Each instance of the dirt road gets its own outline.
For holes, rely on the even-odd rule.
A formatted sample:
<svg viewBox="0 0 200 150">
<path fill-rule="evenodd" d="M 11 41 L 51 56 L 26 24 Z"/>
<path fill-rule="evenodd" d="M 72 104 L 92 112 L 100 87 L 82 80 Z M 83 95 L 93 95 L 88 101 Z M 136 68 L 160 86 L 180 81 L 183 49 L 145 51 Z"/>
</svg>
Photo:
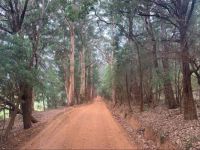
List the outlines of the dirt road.
<svg viewBox="0 0 200 150">
<path fill-rule="evenodd" d="M 93 103 L 89 105 L 86 105 L 75 108 L 70 111 L 63 114 L 57 117 L 40 133 L 34 138 L 26 143 L 22 149 L 135 149 L 137 148 L 130 144 L 126 137 L 126 135 L 123 130 L 117 122 L 113 119 L 111 114 L 103 102 L 99 98 Z"/>
</svg>

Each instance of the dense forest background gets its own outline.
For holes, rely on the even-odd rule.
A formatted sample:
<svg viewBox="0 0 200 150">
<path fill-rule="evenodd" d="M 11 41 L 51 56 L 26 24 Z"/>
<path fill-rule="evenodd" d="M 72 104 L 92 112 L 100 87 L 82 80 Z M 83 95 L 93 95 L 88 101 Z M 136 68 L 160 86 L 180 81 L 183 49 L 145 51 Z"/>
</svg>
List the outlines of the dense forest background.
<svg viewBox="0 0 200 150">
<path fill-rule="evenodd" d="M 32 115 L 32 111 L 37 110 L 43 110 L 67 105 L 69 106 L 84 103 L 89 101 L 97 95 L 100 95 L 113 102 L 115 106 L 126 105 L 129 113 L 133 111 L 133 106 L 138 106 L 141 112 L 160 105 L 164 105 L 171 109 L 180 108 L 180 112 L 184 114 L 184 120 L 191 120 L 198 119 L 198 112 L 200 93 L 199 87 L 200 83 L 200 52 L 199 48 L 200 22 L 200 12 L 199 1 L 193 0 L 122 0 L 120 1 L 110 0 L 7 0 L 1 0 L 0 5 L 0 104 L 1 118 L 4 119 L 10 116 L 10 121 L 5 131 L 6 137 L 14 123 L 15 118 L 17 114 L 22 114 L 23 118 L 24 128 L 27 129 L 38 121 Z"/>
</svg>

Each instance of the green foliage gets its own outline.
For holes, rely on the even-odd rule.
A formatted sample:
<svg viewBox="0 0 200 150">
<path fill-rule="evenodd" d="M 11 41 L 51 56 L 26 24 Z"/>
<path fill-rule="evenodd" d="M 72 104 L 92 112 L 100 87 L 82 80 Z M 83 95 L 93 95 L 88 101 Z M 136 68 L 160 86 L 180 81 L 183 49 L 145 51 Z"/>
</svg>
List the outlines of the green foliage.
<svg viewBox="0 0 200 150">
<path fill-rule="evenodd" d="M 100 82 L 99 75 L 100 77 L 99 72 L 99 66 L 95 64 L 94 66 L 93 75 L 93 81 L 95 89 L 98 89 L 99 85 L 100 87 Z"/>
<path fill-rule="evenodd" d="M 4 112 L 2 111 L 0 111 L 0 120 L 3 120 L 4 118 Z M 5 110 L 5 119 L 9 118 L 9 111 L 7 110 Z"/>
<path fill-rule="evenodd" d="M 65 14 L 69 20 L 73 22 L 77 21 L 81 19 L 84 19 L 89 13 L 93 8 L 94 3 L 98 1 L 96 0 L 89 0 L 85 1 L 86 0 L 82 1 L 78 4 L 74 4 L 73 2 L 68 2 L 70 3 L 66 4 L 65 10 Z"/>
<path fill-rule="evenodd" d="M 99 90 L 100 95 L 101 95 L 107 98 L 111 98 L 111 94 L 112 90 L 111 92 L 112 86 L 112 75 L 111 66 L 107 65 L 104 70 L 103 73 L 104 71 L 103 77 L 102 77 L 100 86 L 98 90 Z"/>
<path fill-rule="evenodd" d="M 30 64 L 28 63 L 31 58 L 31 44 L 29 40 L 29 39 L 26 38 L 19 35 L 14 35 L 16 36 L 8 36 L 4 39 L 3 43 L 5 43 L 0 46 L 0 64 L 2 65 L 0 74 L 1 80 L 8 81 L 9 83 L 10 79 L 17 83 L 22 80 L 29 83 L 30 84 L 34 84 L 37 80 L 36 75 L 37 77 L 37 70 L 33 69 L 34 70 L 30 70 Z"/>
<path fill-rule="evenodd" d="M 51 104 L 54 103 L 56 103 L 56 105 L 62 105 L 65 102 L 66 98 L 67 97 L 63 97 L 64 90 L 63 86 L 64 88 L 63 82 L 60 81 L 62 81 L 59 77 L 59 76 L 58 72 L 54 70 L 50 67 L 49 68 L 46 72 L 46 79 L 44 83 L 45 89 L 45 95 L 49 101 L 48 102 L 49 106 L 50 104 L 55 106 L 55 104 Z"/>
<path fill-rule="evenodd" d="M 79 7 L 74 4 L 69 4 L 71 5 L 67 5 L 65 9 L 65 15 L 68 16 L 66 17 L 70 19 L 70 21 L 74 21 L 73 22 L 78 20 L 80 12 Z"/>
</svg>

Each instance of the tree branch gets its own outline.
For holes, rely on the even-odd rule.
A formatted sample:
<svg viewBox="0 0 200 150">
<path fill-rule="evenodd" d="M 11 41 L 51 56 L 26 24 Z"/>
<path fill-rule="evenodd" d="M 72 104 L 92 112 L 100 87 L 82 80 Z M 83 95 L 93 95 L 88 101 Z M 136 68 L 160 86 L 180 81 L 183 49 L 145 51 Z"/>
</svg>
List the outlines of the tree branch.
<svg viewBox="0 0 200 150">
<path fill-rule="evenodd" d="M 24 6 L 20 19 L 20 27 L 21 27 L 24 19 L 27 8 L 29 0 L 26 0 Z"/>
</svg>

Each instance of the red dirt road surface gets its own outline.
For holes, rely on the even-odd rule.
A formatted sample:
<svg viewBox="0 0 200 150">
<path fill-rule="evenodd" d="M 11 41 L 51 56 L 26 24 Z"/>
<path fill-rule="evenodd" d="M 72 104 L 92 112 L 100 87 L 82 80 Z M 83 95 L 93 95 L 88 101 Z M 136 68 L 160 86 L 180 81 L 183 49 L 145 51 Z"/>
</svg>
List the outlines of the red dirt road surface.
<svg viewBox="0 0 200 150">
<path fill-rule="evenodd" d="M 22 149 L 136 149 L 136 146 L 132 145 L 127 138 L 127 136 L 123 129 L 118 124 L 113 118 L 111 114 L 102 100 L 101 102 L 101 98 L 97 98 L 92 104 L 86 105 L 81 106 L 73 109 L 69 112 L 65 112 L 64 114 L 60 115 L 53 120 L 44 130 L 35 137 L 26 143 Z"/>
</svg>

